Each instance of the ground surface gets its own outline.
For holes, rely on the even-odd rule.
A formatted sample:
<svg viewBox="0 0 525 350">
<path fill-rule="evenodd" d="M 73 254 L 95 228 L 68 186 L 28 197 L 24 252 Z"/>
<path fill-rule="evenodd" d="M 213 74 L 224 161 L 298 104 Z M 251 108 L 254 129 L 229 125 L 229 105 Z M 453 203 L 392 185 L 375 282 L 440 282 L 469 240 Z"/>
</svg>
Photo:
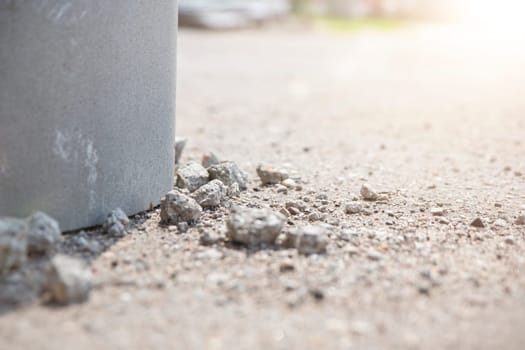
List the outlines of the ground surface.
<svg viewBox="0 0 525 350">
<path fill-rule="evenodd" d="M 199 160 L 203 152 L 212 150 L 222 158 L 235 161 L 251 175 L 250 189 L 234 202 L 246 205 L 281 208 L 287 200 L 302 198 L 332 226 L 327 255 L 302 257 L 292 250 L 273 248 L 250 250 L 223 242 L 208 248 L 199 243 L 197 227 L 178 235 L 176 228 L 158 227 L 158 212 L 136 219 L 132 233 L 120 240 L 107 240 L 101 254 L 82 253 L 73 245 L 64 247 L 90 260 L 98 286 L 87 303 L 63 309 L 34 305 L 0 315 L 0 349 L 108 349 L 291 349 L 523 349 L 525 339 L 525 226 L 514 225 L 514 219 L 525 210 L 525 161 L 525 46 L 504 41 L 447 34 L 433 27 L 387 32 L 354 34 L 272 30 L 217 33 L 181 31 L 179 39 L 178 134 L 190 139 L 182 161 Z M 304 190 L 278 194 L 273 187 L 260 187 L 254 171 L 259 161 L 285 166 L 302 185 Z M 365 204 L 369 214 L 344 215 L 343 207 L 356 196 L 365 181 L 388 194 L 388 202 Z M 226 209 L 204 215 L 204 229 L 223 233 Z M 443 218 L 431 216 L 430 208 L 441 207 L 447 211 Z M 338 238 L 343 230 L 355 233 L 352 243 Z M 307 223 L 307 218 L 291 217 L 289 227 Z M 468 226 L 478 216 L 487 226 L 480 229 Z M 283 263 L 294 266 L 292 271 L 279 271 Z"/>
</svg>

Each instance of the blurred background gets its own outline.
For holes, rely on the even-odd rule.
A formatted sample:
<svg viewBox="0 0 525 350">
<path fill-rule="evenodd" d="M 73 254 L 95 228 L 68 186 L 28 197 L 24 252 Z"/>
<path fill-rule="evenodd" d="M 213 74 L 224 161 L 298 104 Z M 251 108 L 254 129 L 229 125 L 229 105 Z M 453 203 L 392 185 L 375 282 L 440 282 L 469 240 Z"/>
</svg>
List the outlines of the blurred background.
<svg viewBox="0 0 525 350">
<path fill-rule="evenodd" d="M 403 20 L 436 20 L 459 21 L 481 21 L 496 25 L 508 23 L 509 18 L 519 22 L 525 10 L 524 2 L 517 0 L 442 0 L 438 1 L 428 0 L 180 0 L 180 21 L 182 26 L 194 26 L 208 28 L 236 28 L 254 25 L 259 25 L 269 22 L 282 19 L 292 14 L 308 18 L 323 17 L 345 19 L 384 18 Z"/>
</svg>

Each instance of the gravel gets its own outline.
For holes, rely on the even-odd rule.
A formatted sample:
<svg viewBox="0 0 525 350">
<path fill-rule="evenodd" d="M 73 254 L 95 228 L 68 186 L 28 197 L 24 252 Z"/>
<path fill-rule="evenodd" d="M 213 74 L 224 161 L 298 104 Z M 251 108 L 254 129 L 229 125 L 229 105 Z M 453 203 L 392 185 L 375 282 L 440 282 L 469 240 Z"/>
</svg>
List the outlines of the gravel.
<svg viewBox="0 0 525 350">
<path fill-rule="evenodd" d="M 105 233 L 110 235 L 117 236 L 123 236 L 127 233 L 127 229 L 129 225 L 130 220 L 129 219 L 122 209 L 118 208 L 109 213 L 107 217 L 103 224 L 103 229 Z"/>
<path fill-rule="evenodd" d="M 219 180 L 213 180 L 201 187 L 192 194 L 192 196 L 202 208 L 214 208 L 220 206 L 225 199 L 227 195 L 227 189 L 225 185 Z"/>
<path fill-rule="evenodd" d="M 239 168 L 235 162 L 230 161 L 226 161 L 218 164 L 213 165 L 208 168 L 208 172 L 211 180 L 218 179 L 230 188 L 234 187 L 236 185 L 238 186 L 238 190 L 243 191 L 247 189 L 247 183 L 248 179 L 246 174 Z"/>
<path fill-rule="evenodd" d="M 201 206 L 192 198 L 176 190 L 172 190 L 165 195 L 160 204 L 160 214 L 161 222 L 165 224 L 177 224 L 181 222 L 186 222 L 189 224 L 193 224 L 199 220 L 202 212 Z"/>
<path fill-rule="evenodd" d="M 525 215 L 520 215 L 516 218 L 515 223 L 517 225 L 525 225 Z"/>
<path fill-rule="evenodd" d="M 259 165 L 256 170 L 257 173 L 263 185 L 278 184 L 287 179 L 289 176 L 287 170 L 279 169 L 270 165 Z"/>
<path fill-rule="evenodd" d="M 183 189 L 187 189 L 189 192 L 193 192 L 199 188 L 207 183 L 209 179 L 209 175 L 207 170 L 201 165 L 195 162 L 189 162 L 177 170 L 177 175 L 176 186 Z"/>
<path fill-rule="evenodd" d="M 28 226 L 25 220 L 10 218 L 0 218 L 0 274 L 5 274 L 15 268 L 22 266 L 25 262 L 27 258 L 28 238 Z"/>
<path fill-rule="evenodd" d="M 88 299 L 92 286 L 92 278 L 91 271 L 84 265 L 83 261 L 64 255 L 55 255 L 51 261 L 51 265 L 47 282 L 45 286 L 45 290 L 49 295 L 50 301 L 54 303 L 64 305 L 83 302 Z"/>
<path fill-rule="evenodd" d="M 232 241 L 252 246 L 264 243 L 269 244 L 274 243 L 277 237 L 283 228 L 285 221 L 285 216 L 270 209 L 259 209 L 240 207 L 235 207 L 232 211 L 226 222 L 227 231 L 227 235 Z"/>
</svg>

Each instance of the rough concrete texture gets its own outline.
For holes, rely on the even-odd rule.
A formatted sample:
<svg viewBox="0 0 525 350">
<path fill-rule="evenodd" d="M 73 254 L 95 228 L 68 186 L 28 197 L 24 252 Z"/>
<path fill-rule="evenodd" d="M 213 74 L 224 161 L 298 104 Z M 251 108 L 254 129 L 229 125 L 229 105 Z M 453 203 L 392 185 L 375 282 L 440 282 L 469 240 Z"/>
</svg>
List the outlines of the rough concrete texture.
<svg viewBox="0 0 525 350">
<path fill-rule="evenodd" d="M 229 161 L 225 161 L 218 164 L 212 165 L 207 169 L 211 180 L 216 179 L 221 181 L 227 186 L 231 188 L 234 187 L 238 187 L 238 190 L 242 191 L 246 190 L 247 186 L 247 175 L 239 168 L 235 162 Z"/>
<path fill-rule="evenodd" d="M 225 199 L 227 195 L 227 187 L 219 180 L 213 180 L 201 187 L 192 194 L 192 196 L 202 208 L 214 208 L 219 206 Z"/>
<path fill-rule="evenodd" d="M 43 212 L 35 212 L 27 219 L 28 229 L 28 253 L 33 254 L 33 253 L 46 255 L 50 254 L 61 239 L 61 231 L 58 222 Z"/>
<path fill-rule="evenodd" d="M 184 165 L 177 169 L 177 175 L 176 186 L 183 189 L 187 189 L 189 192 L 193 192 L 208 182 L 209 178 L 208 171 L 201 165 L 195 162 L 191 162 Z"/>
<path fill-rule="evenodd" d="M 171 224 L 186 223 L 191 224 L 198 221 L 202 213 L 202 209 L 194 199 L 174 189 L 166 194 L 161 201 L 160 208 L 160 213 L 161 221 L 166 224 Z"/>
<path fill-rule="evenodd" d="M 227 230 L 227 235 L 232 241 L 252 246 L 258 245 L 263 243 L 268 244 L 273 244 L 284 226 L 285 218 L 282 214 L 277 213 L 270 209 L 263 209 L 236 207 L 233 208 L 229 217 L 226 222 Z"/>
<path fill-rule="evenodd" d="M 49 295 L 49 301 L 58 304 L 64 305 L 83 302 L 88 299 L 92 286 L 92 274 L 88 267 L 86 267 L 83 261 L 78 259 L 63 255 L 57 255 L 52 258 L 48 278 L 45 286 L 45 290 Z"/>
<path fill-rule="evenodd" d="M 28 235 L 28 228 L 26 220 L 11 218 L 0 218 L 0 274 L 5 274 L 17 267 L 19 267 L 25 263 L 27 255 Z"/>
<path fill-rule="evenodd" d="M 129 214 L 147 209 L 151 202 L 155 204 L 172 185 L 174 151 L 175 71 L 176 0 L 159 0 L 153 6 L 148 2 L 136 0 L 118 0 L 109 2 L 105 0 L 79 1 L 54 0 L 50 1 L 0 1 L 0 216 L 26 217 L 36 210 L 41 210 L 58 220 L 64 231 L 102 223 L 109 211 L 120 206 Z"/>
</svg>

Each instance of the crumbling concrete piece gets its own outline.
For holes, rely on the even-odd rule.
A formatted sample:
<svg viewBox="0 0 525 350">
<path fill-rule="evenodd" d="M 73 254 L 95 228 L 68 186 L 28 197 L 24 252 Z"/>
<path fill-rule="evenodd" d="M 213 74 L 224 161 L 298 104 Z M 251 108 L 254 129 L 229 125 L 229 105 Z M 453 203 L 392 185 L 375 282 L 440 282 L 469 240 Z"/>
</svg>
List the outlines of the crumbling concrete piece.
<svg viewBox="0 0 525 350">
<path fill-rule="evenodd" d="M 192 196 L 202 208 L 213 208 L 217 207 L 222 203 L 225 198 L 227 194 L 227 187 L 219 180 L 211 180 L 208 184 L 204 185 L 194 192 Z"/>
<path fill-rule="evenodd" d="M 226 186 L 231 187 L 236 184 L 241 192 L 247 189 L 247 175 L 239 168 L 235 162 L 230 161 L 226 161 L 218 164 L 213 165 L 208 168 L 208 172 L 211 180 L 217 179 L 224 183 Z"/>
<path fill-rule="evenodd" d="M 25 263 L 27 257 L 28 237 L 28 227 L 26 221 L 24 220 L 12 218 L 0 218 L 0 275 L 5 274 L 14 269 L 21 266 Z"/>
<path fill-rule="evenodd" d="M 0 309 L 3 307 L 12 307 L 33 302 L 39 297 L 47 280 L 50 263 L 48 257 L 35 257 L 29 261 L 20 268 L 12 271 L 5 275 L 0 275 Z"/>
<path fill-rule="evenodd" d="M 220 163 L 219 159 L 215 154 L 211 152 L 208 152 L 204 154 L 201 161 L 201 165 L 205 168 L 209 168 L 210 166 L 215 165 Z"/>
<path fill-rule="evenodd" d="M 198 221 L 202 212 L 201 206 L 192 198 L 175 190 L 174 190 L 167 193 L 160 203 L 160 212 L 161 222 L 165 224 L 177 224 L 181 222 L 194 223 Z"/>
<path fill-rule="evenodd" d="M 259 165 L 256 170 L 259 177 L 263 185 L 278 184 L 287 179 L 289 176 L 287 171 L 283 169 L 279 169 L 269 165 Z"/>
<path fill-rule="evenodd" d="M 176 186 L 180 188 L 186 189 L 190 192 L 193 192 L 202 186 L 206 184 L 209 180 L 209 175 L 207 170 L 201 165 L 195 162 L 189 162 L 177 170 L 177 175 Z"/>
<path fill-rule="evenodd" d="M 110 235 L 117 236 L 123 236 L 127 233 L 127 229 L 129 225 L 130 221 L 128 217 L 121 208 L 117 208 L 110 213 L 107 217 L 103 225 L 104 232 Z"/>
<path fill-rule="evenodd" d="M 227 231 L 227 235 L 232 241 L 252 246 L 264 243 L 269 244 L 274 243 L 277 237 L 281 231 L 285 222 L 285 218 L 282 214 L 275 212 L 270 209 L 260 209 L 235 207 L 232 211 L 230 217 L 226 220 Z"/>
<path fill-rule="evenodd" d="M 320 225 L 308 225 L 310 226 L 305 226 L 292 231 L 288 232 L 284 243 L 287 247 L 295 247 L 299 253 L 307 255 L 312 254 L 320 254 L 325 253 L 328 243 L 326 228 Z"/>
<path fill-rule="evenodd" d="M 57 255 L 52 258 L 47 283 L 46 281 L 45 290 L 49 295 L 50 301 L 58 304 L 65 305 L 73 303 L 79 303 L 88 299 L 92 286 L 92 274 L 88 267 L 84 265 L 83 261 L 64 255 Z"/>
<path fill-rule="evenodd" d="M 365 183 L 366 184 L 363 184 L 361 188 L 360 193 L 363 199 L 367 201 L 375 201 L 379 199 L 379 195 L 370 185 Z"/>
<path fill-rule="evenodd" d="M 61 239 L 61 233 L 58 222 L 43 212 L 34 212 L 28 219 L 28 252 L 31 254 L 43 254 L 47 255 L 53 252 L 56 245 Z"/>
</svg>

